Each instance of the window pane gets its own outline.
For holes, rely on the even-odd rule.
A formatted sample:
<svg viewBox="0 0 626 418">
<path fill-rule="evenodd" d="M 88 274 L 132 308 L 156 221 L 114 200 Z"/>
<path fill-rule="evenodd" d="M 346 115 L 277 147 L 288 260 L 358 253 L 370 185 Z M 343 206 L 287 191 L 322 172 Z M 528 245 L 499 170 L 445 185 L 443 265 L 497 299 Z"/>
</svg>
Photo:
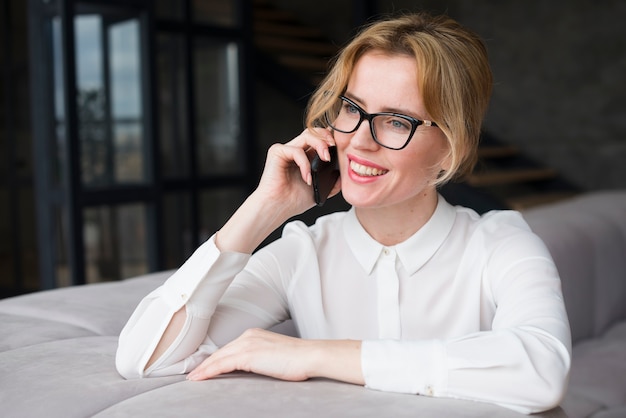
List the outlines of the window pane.
<svg viewBox="0 0 626 418">
<path fill-rule="evenodd" d="M 172 193 L 165 196 L 163 200 L 163 217 L 164 221 L 163 226 L 164 235 L 163 246 L 165 258 L 165 269 L 177 268 L 189 257 L 196 247 L 196 238 L 195 234 L 191 229 L 191 208 L 190 195 L 183 193 Z"/>
<path fill-rule="evenodd" d="M 225 188 L 205 191 L 200 194 L 200 211 L 201 241 L 203 242 L 216 232 L 230 217 L 241 204 L 245 198 L 245 194 L 243 190 L 235 188 Z"/>
<path fill-rule="evenodd" d="M 139 182 L 145 179 L 142 145 L 143 141 L 142 106 L 141 96 L 140 65 L 139 24 L 135 18 L 110 25 L 109 30 L 111 110 L 113 125 L 113 133 L 115 152 L 115 182 Z"/>
<path fill-rule="evenodd" d="M 54 125 L 54 134 L 53 138 L 54 142 L 50 144 L 51 154 L 56 157 L 52 159 L 50 178 L 52 179 L 51 184 L 58 187 L 62 183 L 67 165 L 64 157 L 66 154 L 66 147 L 65 110 L 63 68 L 63 61 L 61 41 L 61 32 L 60 19 L 56 17 L 51 20 L 52 44 L 52 57 L 53 63 L 52 67 L 54 84 L 53 88 L 54 116 L 55 120 Z"/>
<path fill-rule="evenodd" d="M 89 186 L 106 186 L 117 183 L 135 183 L 145 181 L 146 177 L 144 160 L 143 109 L 141 97 L 140 39 L 139 22 L 136 18 L 91 14 L 80 15 L 75 18 L 78 126 L 81 156 L 81 170 L 83 183 Z"/>
<path fill-rule="evenodd" d="M 55 228 L 54 239 L 55 237 L 54 247 L 56 250 L 55 258 L 56 270 L 56 284 L 58 287 L 62 287 L 71 285 L 71 275 L 69 263 L 69 257 L 67 252 L 68 244 L 68 239 L 67 234 L 68 228 L 66 219 L 63 215 L 63 209 L 56 207 L 54 210 L 55 214 L 54 219 Z"/>
<path fill-rule="evenodd" d="M 94 15 L 77 16 L 75 21 L 77 94 L 77 108 L 79 123 L 79 134 L 81 145 L 82 179 L 87 184 L 108 183 L 107 175 L 109 170 L 110 152 L 110 146 L 106 143 L 105 120 L 105 99 L 103 67 L 102 22 L 100 16 Z"/>
<path fill-rule="evenodd" d="M 164 177 L 185 177 L 189 175 L 189 141 L 187 125 L 188 101 L 186 93 L 186 78 L 184 54 L 184 44 L 182 36 L 160 35 L 157 42 L 157 53 L 158 89 L 161 154 L 161 172 Z"/>
<path fill-rule="evenodd" d="M 21 248 L 21 268 L 23 276 L 23 285 L 26 290 L 36 290 L 40 287 L 39 277 L 40 279 L 39 270 L 37 240 L 37 232 L 36 230 L 37 224 L 32 221 L 36 219 L 35 206 L 35 199 L 32 187 L 26 187 L 19 191 L 20 199 L 19 209 L 20 213 L 19 217 L 20 223 L 18 231 Z"/>
<path fill-rule="evenodd" d="M 231 27 L 237 25 L 237 0 L 205 1 L 207 0 L 193 0 L 193 10 L 192 15 L 195 21 L 202 23 L 215 24 L 215 25 Z"/>
<path fill-rule="evenodd" d="M 84 215 L 83 235 L 85 244 L 86 274 L 86 281 L 89 283 L 122 279 L 146 273 L 148 269 L 146 234 L 146 206 L 142 204 L 111 206 L 105 206 L 86 209 Z"/>
<path fill-rule="evenodd" d="M 2 165 L 3 161 L 0 161 L 0 168 L 3 168 L 0 172 L 0 262 L 0 271 L 4 272 L 0 280 L 0 290 L 12 287 L 14 278 L 16 274 L 16 266 L 14 266 L 14 250 L 11 246 L 11 235 L 12 233 L 11 226 L 9 190 L 8 189 L 9 185 L 4 180 L 4 167 Z M 1 155 L 6 155 L 3 147 L 0 147 Z M 0 146 L 4 137 L 0 135 Z M 0 293 L 0 298 L 3 297 Z"/>
<path fill-rule="evenodd" d="M 219 174 L 238 174 L 243 172 L 243 150 L 241 138 L 240 119 L 238 52 L 237 44 L 233 42 L 229 43 L 220 43 L 207 40 L 200 40 L 195 46 L 195 67 L 196 123 L 198 146 L 197 154 L 199 171 L 202 175 Z"/>
</svg>

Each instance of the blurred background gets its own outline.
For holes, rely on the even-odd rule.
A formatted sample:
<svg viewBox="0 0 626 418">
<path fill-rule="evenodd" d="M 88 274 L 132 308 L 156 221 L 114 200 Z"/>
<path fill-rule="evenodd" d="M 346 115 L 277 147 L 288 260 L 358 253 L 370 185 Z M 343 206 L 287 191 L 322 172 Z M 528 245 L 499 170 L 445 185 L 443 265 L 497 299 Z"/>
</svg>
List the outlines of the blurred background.
<svg viewBox="0 0 626 418">
<path fill-rule="evenodd" d="M 444 0 L 439 1 L 327 0 L 300 2 L 289 0 L 0 0 L 0 297 L 70 285 L 115 280 L 179 266 L 201 242 L 213 234 L 256 185 L 269 144 L 288 141 L 303 129 L 303 110 L 311 92 L 327 70 L 328 61 L 355 32 L 355 28 L 380 15 L 408 11 L 446 13 L 479 33 L 486 40 L 495 77 L 494 96 L 485 122 L 480 164 L 470 177 L 441 189 L 449 200 L 483 211 L 499 208 L 525 209 L 589 191 L 626 188 L 626 2 L 619 0 L 596 1 Z M 307 222 L 324 212 L 346 207 L 340 196 L 304 217 Z"/>
</svg>

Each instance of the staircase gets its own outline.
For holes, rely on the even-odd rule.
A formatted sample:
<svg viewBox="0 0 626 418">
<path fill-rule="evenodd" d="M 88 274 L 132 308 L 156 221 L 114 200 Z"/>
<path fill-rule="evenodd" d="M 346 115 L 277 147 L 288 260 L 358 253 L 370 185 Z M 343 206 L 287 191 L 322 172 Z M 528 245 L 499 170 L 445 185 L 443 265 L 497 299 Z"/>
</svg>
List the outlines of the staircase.
<svg viewBox="0 0 626 418">
<path fill-rule="evenodd" d="M 551 203 L 572 197 L 580 191 L 577 187 L 563 179 L 555 169 L 540 164 L 522 153 L 518 147 L 506 144 L 498 140 L 485 131 L 481 138 L 481 143 L 478 150 L 479 161 L 473 172 L 463 180 L 462 184 L 476 195 L 489 196 L 492 204 L 495 208 L 522 210 L 534 206 Z"/>
<path fill-rule="evenodd" d="M 311 85 L 311 89 L 322 80 L 328 68 L 329 59 L 337 53 L 338 47 L 332 44 L 319 29 L 306 26 L 300 23 L 295 15 L 289 12 L 275 8 L 269 0 L 254 0 L 253 20 L 254 24 L 254 42 L 255 46 L 281 65 L 291 70 L 299 77 Z"/>
<path fill-rule="evenodd" d="M 555 169 L 543 166 L 524 155 L 517 147 L 506 144 L 494 138 L 488 133 L 483 133 L 479 150 L 479 162 L 474 172 L 462 181 L 442 186 L 441 193 L 452 203 L 471 207 L 481 213 L 493 209 L 509 209 L 522 210 L 533 206 L 554 202 L 574 196 L 579 190 L 564 180 Z M 253 13 L 254 27 L 254 44 L 256 48 L 257 74 L 278 89 L 304 105 L 308 96 L 323 78 L 328 68 L 329 59 L 337 53 L 338 47 L 326 39 L 320 30 L 303 25 L 294 14 L 275 8 L 269 0 L 255 0 Z"/>
</svg>

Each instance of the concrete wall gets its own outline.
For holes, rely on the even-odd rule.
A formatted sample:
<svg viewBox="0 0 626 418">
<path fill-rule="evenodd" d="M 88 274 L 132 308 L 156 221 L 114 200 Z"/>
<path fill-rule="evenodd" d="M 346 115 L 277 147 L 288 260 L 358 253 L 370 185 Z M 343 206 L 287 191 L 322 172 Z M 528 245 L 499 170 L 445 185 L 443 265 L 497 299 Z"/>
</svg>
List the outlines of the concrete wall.
<svg viewBox="0 0 626 418">
<path fill-rule="evenodd" d="M 487 41 L 496 82 L 491 106 L 486 122 L 486 127 L 500 137 L 519 146 L 536 159 L 558 169 L 573 182 L 587 189 L 626 188 L 626 2 L 619 0 L 595 1 L 554 1 L 503 1 L 457 2 L 455 9 L 458 19 L 481 34 Z"/>
</svg>

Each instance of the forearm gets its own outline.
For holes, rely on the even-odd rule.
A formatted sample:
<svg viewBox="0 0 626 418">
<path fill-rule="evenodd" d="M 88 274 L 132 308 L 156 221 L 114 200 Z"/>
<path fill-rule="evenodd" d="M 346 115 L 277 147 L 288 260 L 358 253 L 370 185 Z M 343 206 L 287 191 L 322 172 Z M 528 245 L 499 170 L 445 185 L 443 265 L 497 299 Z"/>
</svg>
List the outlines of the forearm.
<svg viewBox="0 0 626 418">
<path fill-rule="evenodd" d="M 524 413 L 532 413 L 549 409 L 557 405 L 564 391 L 569 364 L 569 354 L 566 347 L 559 341 L 544 333 L 527 330 L 507 329 L 508 330 L 479 332 L 451 340 L 436 340 L 430 339 L 410 341 L 384 340 L 363 341 L 362 364 L 366 387 L 383 391 L 416 394 L 438 397 L 449 397 L 490 402 Z"/>
<path fill-rule="evenodd" d="M 159 361 L 157 368 L 168 367 L 192 355 L 205 338 L 211 317 L 220 299 L 236 274 L 242 270 L 250 256 L 238 253 L 219 253 L 211 238 L 196 250 L 192 256 L 160 287 L 142 300 L 121 333 L 117 357 L 118 369 L 125 377 L 143 377 L 149 366 Z M 162 356 L 168 351 L 176 355 Z M 183 373 L 182 369 L 177 373 Z"/>
<path fill-rule="evenodd" d="M 145 367 L 147 369 L 159 358 L 165 353 L 180 333 L 187 319 L 187 315 L 185 307 L 183 307 L 174 314 L 153 353 Z"/>
<path fill-rule="evenodd" d="M 286 204 L 265 197 L 258 191 L 250 195 L 218 232 L 216 236 L 216 245 L 222 251 L 229 251 L 250 254 L 275 230 L 291 217 L 298 213 L 290 212 Z"/>
<path fill-rule="evenodd" d="M 162 298 L 152 296 L 143 300 L 131 317 L 120 335 L 116 358 L 116 366 L 119 373 L 127 379 L 145 377 L 153 375 L 176 374 L 184 373 L 194 366 L 187 360 L 198 348 L 206 336 L 206 329 L 208 325 L 208 319 L 186 317 L 184 307 L 176 313 L 175 307 L 168 306 Z M 181 322 L 172 326 L 172 322 Z"/>
<path fill-rule="evenodd" d="M 311 356 L 311 368 L 308 373 L 309 377 L 322 377 L 363 386 L 365 383 L 361 366 L 361 341 L 351 340 L 312 340 L 309 342 L 313 354 Z"/>
</svg>

